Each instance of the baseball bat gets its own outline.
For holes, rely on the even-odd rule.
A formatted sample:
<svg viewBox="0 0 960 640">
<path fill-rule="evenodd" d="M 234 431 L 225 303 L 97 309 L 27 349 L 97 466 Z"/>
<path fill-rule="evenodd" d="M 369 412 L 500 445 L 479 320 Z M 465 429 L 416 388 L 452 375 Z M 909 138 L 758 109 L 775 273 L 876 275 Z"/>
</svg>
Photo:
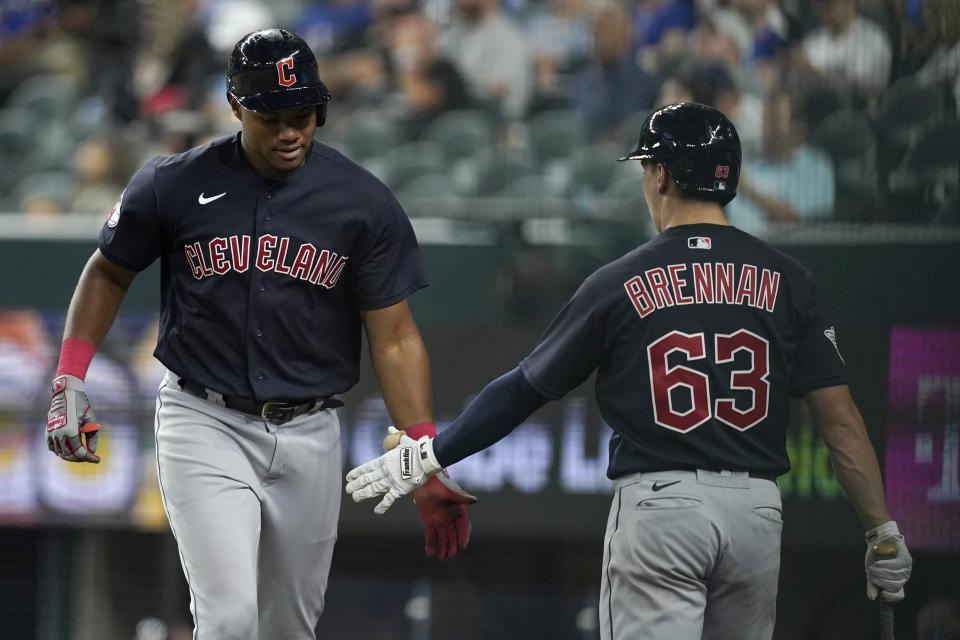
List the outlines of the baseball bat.
<svg viewBox="0 0 960 640">
<path fill-rule="evenodd" d="M 880 615 L 880 636 L 881 640 L 895 640 L 894 635 L 894 612 L 892 604 L 883 599 L 881 594 L 879 597 Z M 882 558 L 891 558 L 897 555 L 897 546 L 890 542 L 880 542 L 874 545 L 873 550 L 877 557 Z"/>
</svg>

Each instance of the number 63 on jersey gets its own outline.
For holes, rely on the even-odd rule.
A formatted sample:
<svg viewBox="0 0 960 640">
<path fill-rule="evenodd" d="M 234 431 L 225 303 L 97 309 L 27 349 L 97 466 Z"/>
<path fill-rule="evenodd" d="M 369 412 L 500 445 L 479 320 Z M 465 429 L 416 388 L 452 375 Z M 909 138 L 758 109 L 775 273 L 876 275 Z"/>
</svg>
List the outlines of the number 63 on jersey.
<svg viewBox="0 0 960 640">
<path fill-rule="evenodd" d="M 744 408 L 739 408 L 733 398 L 713 396 L 726 390 L 712 390 L 709 376 L 683 364 L 670 365 L 668 359 L 675 352 L 682 352 L 687 362 L 705 359 L 708 335 L 703 332 L 690 334 L 672 330 L 647 346 L 651 395 L 653 399 L 654 419 L 659 426 L 679 432 L 687 432 L 701 426 L 712 417 L 734 429 L 746 431 L 765 419 L 768 415 L 769 397 L 769 342 L 751 331 L 740 329 L 731 334 L 712 334 L 714 365 L 732 364 L 738 352 L 746 351 L 751 359 L 749 368 L 731 370 L 728 389 L 749 392 L 750 403 Z M 689 390 L 690 408 L 680 412 L 673 405 L 672 394 L 679 386 Z"/>
</svg>

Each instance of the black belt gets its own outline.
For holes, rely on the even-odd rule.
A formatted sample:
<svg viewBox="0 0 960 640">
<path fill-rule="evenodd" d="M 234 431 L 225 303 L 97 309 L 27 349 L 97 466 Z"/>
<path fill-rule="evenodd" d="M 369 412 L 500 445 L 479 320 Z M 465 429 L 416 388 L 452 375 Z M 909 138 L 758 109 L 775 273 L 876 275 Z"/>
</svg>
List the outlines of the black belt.
<svg viewBox="0 0 960 640">
<path fill-rule="evenodd" d="M 230 409 L 262 418 L 268 422 L 280 425 L 311 411 L 331 409 L 343 406 L 343 402 L 334 397 L 301 401 L 281 401 L 273 400 L 262 402 L 258 402 L 252 399 L 236 396 L 222 395 L 224 406 Z M 208 399 L 208 389 L 200 384 L 181 377 L 180 384 L 182 390 L 202 399 Z"/>
<path fill-rule="evenodd" d="M 754 478 L 771 481 L 772 482 L 777 483 L 778 474 L 774 473 L 756 472 L 747 472 L 750 478 Z M 696 468 L 672 468 L 668 469 L 659 469 L 658 471 L 686 471 L 697 472 Z M 658 472 L 656 471 L 642 471 L 643 474 L 652 474 Z M 631 474 L 623 474 L 614 479 L 618 479 Z"/>
</svg>

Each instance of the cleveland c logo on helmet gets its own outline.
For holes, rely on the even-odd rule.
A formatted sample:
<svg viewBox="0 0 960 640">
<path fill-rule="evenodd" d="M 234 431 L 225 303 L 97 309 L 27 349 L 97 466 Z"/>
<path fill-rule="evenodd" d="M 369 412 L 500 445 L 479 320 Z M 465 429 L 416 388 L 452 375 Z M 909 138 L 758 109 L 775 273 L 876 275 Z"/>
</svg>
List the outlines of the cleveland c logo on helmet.
<svg viewBox="0 0 960 640">
<path fill-rule="evenodd" d="M 291 55 L 278 61 L 276 65 L 278 76 L 278 83 L 284 87 L 289 87 L 295 84 L 297 80 L 297 75 L 291 72 L 294 68 L 294 62 L 293 55 Z M 290 71 L 288 76 L 288 70 Z"/>
<path fill-rule="evenodd" d="M 247 34 L 235 45 L 227 66 L 227 93 L 244 108 L 256 112 L 275 112 L 309 106 L 316 106 L 317 126 L 323 126 L 326 115 L 326 106 L 332 97 L 320 77 L 317 61 L 308 44 L 299 36 L 282 29 L 266 29 Z"/>
</svg>

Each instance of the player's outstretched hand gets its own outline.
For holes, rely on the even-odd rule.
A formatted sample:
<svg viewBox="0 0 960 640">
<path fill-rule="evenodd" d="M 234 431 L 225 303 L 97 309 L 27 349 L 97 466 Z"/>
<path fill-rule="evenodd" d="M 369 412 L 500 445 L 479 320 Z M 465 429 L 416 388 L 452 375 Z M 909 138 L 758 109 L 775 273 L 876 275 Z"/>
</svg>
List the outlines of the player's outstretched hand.
<svg viewBox="0 0 960 640">
<path fill-rule="evenodd" d="M 96 455 L 100 426 L 97 422 L 84 389 L 84 381 L 72 375 L 62 375 L 55 378 L 52 383 L 52 397 L 47 419 L 46 436 L 48 448 L 65 461 L 99 463 L 101 458 Z"/>
<path fill-rule="evenodd" d="M 438 558 L 442 560 L 456 555 L 469 544 L 471 529 L 467 506 L 476 502 L 476 498 L 463 490 L 443 469 L 414 492 L 414 500 L 424 529 L 425 539 L 425 554 L 430 558 Z"/>
<path fill-rule="evenodd" d="M 419 487 L 441 470 L 433 452 L 431 437 L 425 436 L 415 440 L 391 427 L 390 436 L 396 432 L 400 434 L 398 444 L 378 458 L 351 470 L 346 477 L 346 491 L 357 502 L 382 495 L 384 496 L 374 509 L 377 514 L 384 514 L 397 499 Z"/>
<path fill-rule="evenodd" d="M 895 521 L 890 521 L 866 532 L 867 550 L 865 560 L 865 568 L 867 580 L 867 597 L 874 601 L 878 595 L 887 602 L 898 602 L 905 597 L 904 587 L 910 576 L 912 569 L 912 559 Z M 883 543 L 893 544 L 896 554 L 882 555 L 877 553 L 877 546 Z"/>
</svg>

